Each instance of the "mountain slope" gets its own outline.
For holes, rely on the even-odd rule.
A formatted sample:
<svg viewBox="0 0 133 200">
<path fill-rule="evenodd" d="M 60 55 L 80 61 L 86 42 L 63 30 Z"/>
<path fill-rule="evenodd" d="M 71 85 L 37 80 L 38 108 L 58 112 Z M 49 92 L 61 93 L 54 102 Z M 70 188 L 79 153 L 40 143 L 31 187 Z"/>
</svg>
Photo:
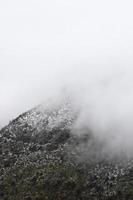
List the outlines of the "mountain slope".
<svg viewBox="0 0 133 200">
<path fill-rule="evenodd" d="M 21 115 L 0 131 L 0 199 L 3 200 L 50 200 L 75 200 L 88 199 L 93 200 L 104 199 L 118 199 L 122 200 L 133 199 L 133 167 L 132 160 L 128 160 L 127 158 L 123 159 L 117 157 L 110 159 L 100 154 L 101 145 L 97 142 L 93 141 L 91 133 L 89 134 L 84 134 L 80 136 L 73 134 L 73 126 L 76 119 L 76 112 L 74 112 L 71 104 L 66 101 L 58 105 L 53 106 L 47 109 L 43 106 L 39 106 Z"/>
</svg>

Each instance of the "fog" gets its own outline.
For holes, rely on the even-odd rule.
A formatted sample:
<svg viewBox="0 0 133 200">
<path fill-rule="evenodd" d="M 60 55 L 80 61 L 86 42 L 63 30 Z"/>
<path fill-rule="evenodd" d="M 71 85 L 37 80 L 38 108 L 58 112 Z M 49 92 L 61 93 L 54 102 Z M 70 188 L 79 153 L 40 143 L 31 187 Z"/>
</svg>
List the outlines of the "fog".
<svg viewBox="0 0 133 200">
<path fill-rule="evenodd" d="M 105 138 L 110 137 L 112 140 L 109 145 L 116 149 L 120 146 L 124 146 L 124 148 L 132 149 L 133 135 L 133 45 L 133 25 L 132 21 L 133 17 L 132 7 L 133 5 L 132 1 L 123 1 L 117 0 L 109 1 L 99 0 L 92 1 L 82 0 L 84 1 L 68 0 L 53 0 L 45 1 L 25 0 L 21 2 L 16 0 L 8 1 L 0 1 L 0 96 L 0 127 L 4 126 L 11 120 L 27 110 L 51 98 L 55 98 L 65 89 L 72 95 L 76 105 L 80 106 L 81 112 L 76 126 L 85 127 L 87 124 L 99 138 Z"/>
</svg>

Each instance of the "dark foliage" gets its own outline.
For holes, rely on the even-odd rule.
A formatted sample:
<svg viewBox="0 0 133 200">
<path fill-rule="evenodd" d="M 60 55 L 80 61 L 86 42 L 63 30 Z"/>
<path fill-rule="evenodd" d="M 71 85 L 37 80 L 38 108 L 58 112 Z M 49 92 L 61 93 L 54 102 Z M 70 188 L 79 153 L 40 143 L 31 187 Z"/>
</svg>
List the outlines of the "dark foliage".
<svg viewBox="0 0 133 200">
<path fill-rule="evenodd" d="M 86 147 L 89 141 L 91 142 L 91 137 L 87 135 L 79 136 L 79 137 L 71 135 L 71 127 L 66 126 L 70 121 L 66 121 L 66 118 L 60 125 L 49 128 L 47 127 L 50 123 L 49 116 L 53 116 L 58 117 L 58 112 L 50 113 L 44 116 L 35 109 L 20 116 L 15 120 L 14 120 L 6 127 L 1 130 L 0 135 L 0 200 L 133 200 L 133 167 L 132 160 L 110 159 L 99 157 L 96 153 L 98 149 L 97 145 L 95 148 L 94 154 L 87 152 L 88 157 L 82 157 L 87 153 L 82 152 L 80 148 L 82 146 Z"/>
</svg>

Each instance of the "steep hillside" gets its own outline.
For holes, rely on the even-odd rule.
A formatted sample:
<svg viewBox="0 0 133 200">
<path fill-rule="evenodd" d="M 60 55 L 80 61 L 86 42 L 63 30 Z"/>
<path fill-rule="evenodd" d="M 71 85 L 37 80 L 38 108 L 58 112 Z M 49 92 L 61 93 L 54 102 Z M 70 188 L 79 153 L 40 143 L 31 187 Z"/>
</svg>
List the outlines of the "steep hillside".
<svg viewBox="0 0 133 200">
<path fill-rule="evenodd" d="M 73 134 L 73 126 L 77 116 L 77 113 L 73 111 L 72 105 L 66 101 L 57 106 L 53 106 L 47 109 L 43 106 L 39 106 L 21 115 L 10 123 L 0 131 L 0 200 L 89 200 L 103 200 L 107 199 L 114 200 L 128 200 L 133 199 L 133 164 L 131 159 L 115 157 L 109 158 L 101 153 L 102 144 L 94 140 L 91 131 L 86 134 L 79 135 Z"/>
</svg>

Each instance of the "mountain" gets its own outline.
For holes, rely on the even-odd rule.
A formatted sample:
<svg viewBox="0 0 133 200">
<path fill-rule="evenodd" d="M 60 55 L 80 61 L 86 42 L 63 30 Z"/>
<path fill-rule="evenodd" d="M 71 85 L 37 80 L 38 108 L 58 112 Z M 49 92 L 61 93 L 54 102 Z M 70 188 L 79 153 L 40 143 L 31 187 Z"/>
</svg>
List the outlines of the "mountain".
<svg viewBox="0 0 133 200">
<path fill-rule="evenodd" d="M 0 200 L 89 200 L 129 200 L 133 199 L 133 163 L 132 159 L 124 158 L 120 158 L 116 156 L 112 158 L 108 158 L 108 155 L 103 155 L 102 148 L 103 144 L 93 138 L 93 135 L 90 130 L 86 130 L 83 134 L 76 134 L 75 123 L 77 118 L 78 112 L 69 101 L 62 101 L 62 102 L 48 106 L 44 105 L 40 105 L 21 115 L 12 121 L 0 131 Z"/>
</svg>

